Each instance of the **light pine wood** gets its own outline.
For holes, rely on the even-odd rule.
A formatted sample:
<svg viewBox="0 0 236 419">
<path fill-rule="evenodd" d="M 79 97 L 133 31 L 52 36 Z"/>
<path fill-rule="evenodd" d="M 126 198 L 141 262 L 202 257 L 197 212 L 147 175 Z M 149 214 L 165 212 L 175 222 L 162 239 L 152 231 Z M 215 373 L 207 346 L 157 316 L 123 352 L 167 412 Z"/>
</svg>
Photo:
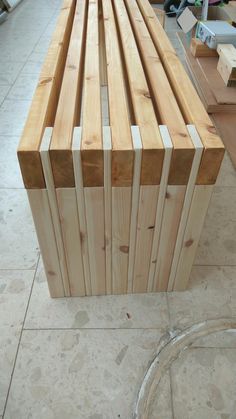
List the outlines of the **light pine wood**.
<svg viewBox="0 0 236 419">
<path fill-rule="evenodd" d="M 105 39 L 107 63 L 108 94 L 109 102 L 109 113 L 112 138 L 112 185 L 117 187 L 124 186 L 132 186 L 133 166 L 133 161 L 134 157 L 130 122 L 129 118 L 128 105 L 127 101 L 120 53 L 115 20 L 111 0 L 102 0 L 105 32 Z"/>
<path fill-rule="evenodd" d="M 191 52 L 194 57 L 218 57 L 218 54 L 216 50 L 210 48 L 199 39 L 197 38 L 193 38 L 191 39 L 190 50 Z"/>
<path fill-rule="evenodd" d="M 65 297 L 63 282 L 60 267 L 59 258 L 56 243 L 51 213 L 49 204 L 47 190 L 45 189 L 37 190 L 28 190 L 27 192 L 36 230 L 40 248 L 48 283 L 48 285 L 51 297 Z"/>
<path fill-rule="evenodd" d="M 172 45 L 160 24 L 151 6 L 147 0 L 136 0 L 139 6 L 158 53 L 161 59 L 167 75 L 177 99 L 181 110 L 187 123 L 195 125 L 204 146 L 204 151 L 198 176 L 197 184 L 214 184 L 216 180 L 224 154 L 224 148 L 221 140 L 217 134 L 215 129 L 201 102 Z"/>
<path fill-rule="evenodd" d="M 99 2 L 99 54 L 100 74 L 100 78 L 101 86 L 107 86 L 107 72 L 106 63 L 107 65 L 106 59 L 105 40 L 104 25 L 102 9 L 102 5 L 100 1 Z"/>
<path fill-rule="evenodd" d="M 203 150 L 203 146 L 201 142 L 200 138 L 194 126 L 189 125 L 188 130 L 191 137 L 196 150 L 191 171 L 188 183 L 184 200 L 180 222 L 175 247 L 169 278 L 168 285 L 168 291 L 172 291 L 177 268 L 181 250 L 185 230 L 187 221 L 192 199 L 198 172 L 202 155 Z"/>
<path fill-rule="evenodd" d="M 189 279 L 194 261 L 205 218 L 212 194 L 213 190 L 213 186 L 208 185 L 204 186 L 196 185 L 194 191 L 193 197 L 190 209 L 187 223 L 185 231 L 177 270 L 174 283 L 173 290 L 177 291 L 186 290 Z"/>
<path fill-rule="evenodd" d="M 149 268 L 150 268 L 151 255 L 153 239 L 156 217 L 156 212 L 159 189 L 159 186 L 155 185 L 147 186 L 141 185 L 140 188 L 139 205 L 138 214 L 137 233 L 136 240 L 135 263 L 133 281 L 133 293 L 146 293 L 148 289 Z"/>
<path fill-rule="evenodd" d="M 129 20 L 125 5 L 123 0 L 116 0 L 114 3 L 121 39 L 129 85 L 131 94 L 134 113 L 136 123 L 139 127 L 142 140 L 143 150 L 142 162 L 141 183 L 145 185 L 159 184 L 160 180 L 164 154 L 163 144 L 159 130 L 151 96 L 147 83 L 139 52 Z"/>
<path fill-rule="evenodd" d="M 40 148 L 40 153 L 46 186 L 48 192 L 48 196 L 53 223 L 55 232 L 55 236 L 58 250 L 59 258 L 63 280 L 64 288 L 65 292 L 65 296 L 70 296 L 70 290 L 68 274 L 65 252 L 64 248 L 62 235 L 61 224 L 58 209 L 56 193 L 54 183 L 51 165 L 49 153 L 49 149 L 51 138 L 52 132 L 52 128 L 46 128 L 44 134 Z"/>
<path fill-rule="evenodd" d="M 91 285 L 92 295 L 106 295 L 106 279 L 105 277 L 106 273 L 105 250 L 105 242 L 104 197 L 104 187 L 86 187 L 84 191 L 86 213 L 89 259 L 90 263 Z"/>
<path fill-rule="evenodd" d="M 111 156 L 112 152 L 111 135 L 110 126 L 105 126 L 107 127 L 103 127 L 103 139 L 104 161 L 104 200 L 105 222 L 105 234 L 106 256 L 106 294 L 112 294 L 112 197 L 111 174 Z"/>
<path fill-rule="evenodd" d="M 188 179 L 194 154 L 194 148 L 191 140 L 188 134 L 184 120 L 174 95 L 158 54 L 153 43 L 150 35 L 138 6 L 136 0 L 125 0 L 130 19 L 133 25 L 133 29 L 142 59 L 144 69 L 148 78 L 153 99 L 155 103 L 160 123 L 167 125 L 171 136 L 174 148 L 172 158 L 169 177 L 169 184 L 187 184 Z"/>
<path fill-rule="evenodd" d="M 217 49 L 218 54 L 219 52 L 219 59 L 217 67 L 217 69 L 220 74 L 226 85 L 227 86 L 231 86 L 236 80 L 236 50 L 234 46 L 230 44 L 218 44 Z"/>
<path fill-rule="evenodd" d="M 75 185 L 77 200 L 79 219 L 80 226 L 81 246 L 84 272 L 85 286 L 87 296 L 91 295 L 91 289 L 90 266 L 89 261 L 88 242 L 88 238 L 86 218 L 85 201 L 84 197 L 83 178 L 82 173 L 81 152 L 80 154 L 82 132 L 81 127 L 76 127 L 74 130 L 73 140 L 72 147 L 73 160 L 75 181 Z"/>
<path fill-rule="evenodd" d="M 79 122 L 81 95 L 82 71 L 85 40 L 86 1 L 82 0 L 77 0 L 72 30 L 61 88 L 60 95 L 54 125 L 52 139 L 50 147 L 50 155 L 54 178 L 55 186 L 60 188 L 67 187 L 74 187 L 75 184 L 74 179 L 72 153 L 71 149 L 73 132 L 74 128 Z"/>
<path fill-rule="evenodd" d="M 102 126 L 101 103 L 100 75 L 99 58 L 99 30 L 98 7 L 98 0 L 89 0 L 88 11 L 86 44 L 85 63 L 83 93 L 82 126 L 82 142 L 81 146 L 83 177 L 83 183 L 85 187 L 102 186 L 104 182 L 103 163 L 102 138 Z"/>
<path fill-rule="evenodd" d="M 160 292 L 167 291 L 169 278 L 175 245 L 184 201 L 184 198 L 186 190 L 186 186 L 176 185 L 178 186 L 168 185 L 165 200 L 159 244 L 156 268 L 154 279 L 154 291 L 158 291 Z"/>
<path fill-rule="evenodd" d="M 65 56 L 69 41 L 69 33 L 70 35 L 74 8 L 74 0 L 65 0 L 58 18 L 54 34 L 43 65 L 39 81 L 34 94 L 31 105 L 18 148 L 18 157 L 24 182 L 26 188 L 45 188 L 45 184 L 39 150 L 45 127 L 52 126 L 55 116 L 58 97 L 65 59 Z"/>
<path fill-rule="evenodd" d="M 165 153 L 163 165 L 161 181 L 158 195 L 158 199 L 156 213 L 155 224 L 151 254 L 148 283 L 148 289 L 147 287 L 148 292 L 152 292 L 154 287 L 153 283 L 154 279 L 155 272 L 157 260 L 157 255 L 160 237 L 160 233 L 161 229 L 163 213 L 165 201 L 169 172 L 173 147 L 171 139 L 168 130 L 166 126 L 160 126 L 160 131 L 165 149 Z"/>
<path fill-rule="evenodd" d="M 164 10 L 159 9 L 157 8 L 153 8 L 154 11 L 160 23 L 163 28 L 165 27 L 165 14 Z"/>
<path fill-rule="evenodd" d="M 112 190 L 112 272 L 113 294 L 126 294 L 128 285 L 128 273 L 129 251 L 130 224 L 131 212 L 131 203 L 132 187 L 113 187 Z"/>
<path fill-rule="evenodd" d="M 131 215 L 130 228 L 129 251 L 128 279 L 128 283 L 127 292 L 130 293 L 133 291 L 133 280 L 135 257 L 136 238 L 137 230 L 137 223 L 139 200 L 139 196 L 141 173 L 141 166 L 143 154 L 142 145 L 139 127 L 137 126 L 132 126 L 131 128 L 135 153 L 133 182 L 132 191 Z"/>
<path fill-rule="evenodd" d="M 85 290 L 83 266 L 81 247 L 81 241 L 79 221 L 77 209 L 76 193 L 75 188 L 58 188 L 56 191 L 57 194 L 58 208 L 60 216 L 63 240 L 67 263 L 69 277 L 70 291 L 71 296 L 85 296 Z"/>
<path fill-rule="evenodd" d="M 56 191 L 57 195 L 58 209 L 60 217 L 63 240 L 66 257 L 70 287 L 70 293 L 72 297 L 81 297 L 85 295 L 84 275 L 83 266 L 80 237 L 80 230 L 75 188 L 58 188 Z"/>
</svg>

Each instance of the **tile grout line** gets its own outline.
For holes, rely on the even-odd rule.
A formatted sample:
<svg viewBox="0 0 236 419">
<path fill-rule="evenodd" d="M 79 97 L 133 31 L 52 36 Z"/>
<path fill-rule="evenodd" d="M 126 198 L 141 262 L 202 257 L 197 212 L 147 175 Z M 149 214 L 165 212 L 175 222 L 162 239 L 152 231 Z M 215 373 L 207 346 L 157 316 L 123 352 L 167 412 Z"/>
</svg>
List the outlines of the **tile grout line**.
<svg viewBox="0 0 236 419">
<path fill-rule="evenodd" d="M 40 258 L 40 254 L 39 253 L 34 273 L 32 284 L 31 286 L 28 300 L 22 325 L 19 339 L 16 352 L 12 370 L 9 384 L 6 398 L 3 411 L 2 418 L 3 419 L 4 419 L 5 414 L 8 401 L 9 397 L 9 395 L 13 379 L 15 368 L 18 356 L 20 346 L 23 332 L 24 330 L 24 326 L 26 318 L 31 297 L 34 284 L 37 271 L 39 263 Z"/>
<path fill-rule="evenodd" d="M 133 327 L 127 328 L 115 327 L 111 327 L 109 328 L 105 327 L 95 328 L 97 327 L 91 328 L 66 328 L 60 327 L 62 328 L 55 328 L 51 327 L 43 328 L 24 328 L 23 331 L 82 331 L 98 331 L 105 330 L 109 331 L 126 330 L 130 330 L 128 331 L 135 330 L 142 330 L 159 331 L 163 333 L 164 336 L 168 330 L 168 326 L 165 327 L 167 328 L 155 327 L 145 327 L 147 328 L 141 327 Z"/>
</svg>

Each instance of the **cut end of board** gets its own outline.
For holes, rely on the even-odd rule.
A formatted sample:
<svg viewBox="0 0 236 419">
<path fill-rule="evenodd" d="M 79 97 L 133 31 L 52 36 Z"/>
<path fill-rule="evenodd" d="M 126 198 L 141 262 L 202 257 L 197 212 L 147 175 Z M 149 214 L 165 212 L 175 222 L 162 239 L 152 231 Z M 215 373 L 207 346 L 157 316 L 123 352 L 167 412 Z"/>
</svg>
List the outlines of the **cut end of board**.
<svg viewBox="0 0 236 419">
<path fill-rule="evenodd" d="M 50 157 L 55 186 L 57 188 L 74 188 L 75 184 L 73 165 L 72 150 L 50 150 Z"/>
<path fill-rule="evenodd" d="M 40 155 L 39 151 L 26 151 L 18 150 L 17 153 L 23 179 L 24 185 L 26 189 L 45 189 L 45 183 L 42 166 Z"/>
</svg>

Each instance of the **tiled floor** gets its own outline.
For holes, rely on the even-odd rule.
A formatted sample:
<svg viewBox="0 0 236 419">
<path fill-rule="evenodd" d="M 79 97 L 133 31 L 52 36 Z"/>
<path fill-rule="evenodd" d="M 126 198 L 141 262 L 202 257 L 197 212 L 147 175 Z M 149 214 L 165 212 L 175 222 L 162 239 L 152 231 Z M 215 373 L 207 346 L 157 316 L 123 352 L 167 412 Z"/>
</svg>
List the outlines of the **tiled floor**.
<svg viewBox="0 0 236 419">
<path fill-rule="evenodd" d="M 0 248 L 0 418 L 9 419 L 113 419 L 117 418 L 131 419 L 137 394 L 145 372 L 151 361 L 162 337 L 170 330 L 180 330 L 207 319 L 236 316 L 236 175 L 229 158 L 225 158 L 208 213 L 188 291 L 182 293 L 103 297 L 50 300 L 26 194 L 23 187 L 16 158 L 16 149 L 40 69 L 60 6 L 61 0 L 24 0 L 0 28 Z M 236 333 L 225 331 L 201 339 L 182 353 L 163 376 L 150 409 L 149 419 L 236 419 Z M 182 60 L 183 56 L 175 34 L 177 27 L 174 19 L 166 19 L 166 28 Z"/>
</svg>

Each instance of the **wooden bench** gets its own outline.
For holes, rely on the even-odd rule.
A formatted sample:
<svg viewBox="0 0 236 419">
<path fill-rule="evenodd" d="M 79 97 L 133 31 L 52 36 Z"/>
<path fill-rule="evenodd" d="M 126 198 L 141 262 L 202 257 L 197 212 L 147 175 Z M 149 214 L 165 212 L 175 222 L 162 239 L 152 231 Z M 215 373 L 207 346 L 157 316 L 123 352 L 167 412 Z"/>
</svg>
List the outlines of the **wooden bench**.
<svg viewBox="0 0 236 419">
<path fill-rule="evenodd" d="M 199 98 L 148 0 L 64 0 L 63 5 L 42 70 L 19 146 L 18 155 L 25 186 L 27 190 L 46 272 L 51 296 L 56 297 L 180 290 L 187 286 L 205 216 L 224 153 L 224 148 Z"/>
</svg>

